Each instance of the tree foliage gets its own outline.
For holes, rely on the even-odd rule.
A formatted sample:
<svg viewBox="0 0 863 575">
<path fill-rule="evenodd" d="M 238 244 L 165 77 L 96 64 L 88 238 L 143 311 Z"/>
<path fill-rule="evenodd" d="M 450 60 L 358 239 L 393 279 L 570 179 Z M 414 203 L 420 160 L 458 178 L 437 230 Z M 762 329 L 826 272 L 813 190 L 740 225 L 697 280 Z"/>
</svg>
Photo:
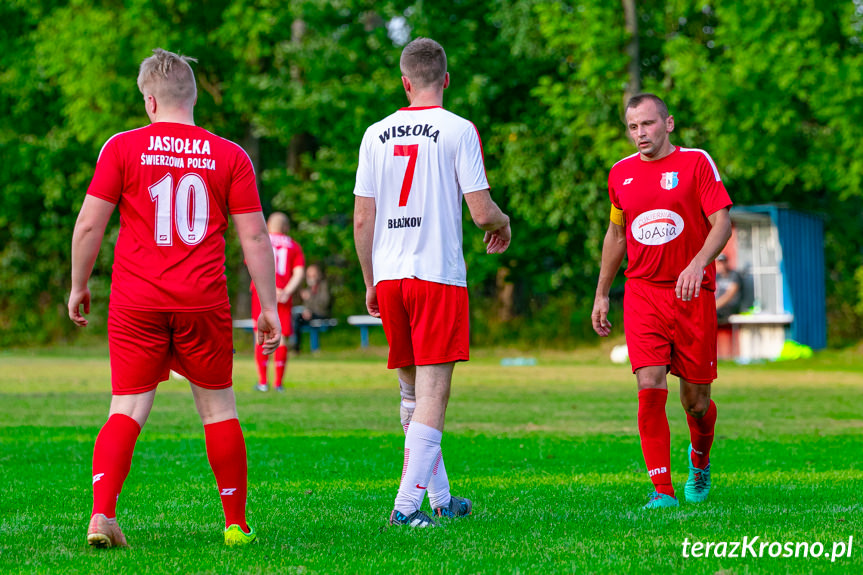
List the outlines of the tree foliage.
<svg viewBox="0 0 863 575">
<path fill-rule="evenodd" d="M 352 193 L 358 146 L 365 127 L 405 104 L 397 67 L 402 45 L 410 38 L 430 35 L 446 47 L 452 84 L 445 94 L 445 106 L 475 122 L 483 139 L 493 196 L 513 217 L 514 244 L 501 259 L 484 256 L 479 232 L 465 219 L 465 245 L 476 317 L 491 326 L 479 339 L 502 340 L 518 334 L 568 340 L 583 334 L 595 285 L 601 240 L 607 225 L 606 177 L 612 163 L 633 151 L 621 124 L 623 99 L 631 74 L 629 48 L 637 41 L 641 86 L 664 96 L 677 120 L 676 143 L 709 150 L 737 204 L 780 202 L 825 215 L 832 341 L 860 336 L 861 216 L 860 94 L 863 83 L 861 2 L 830 0 L 742 0 L 712 4 L 699 0 L 637 1 L 638 37 L 629 36 L 621 3 L 596 0 L 455 0 L 451 2 L 343 0 L 223 0 L 95 1 L 8 0 L 0 4 L 0 104 L 6 112 L 0 121 L 0 343 L 22 343 L 66 337 L 73 330 L 65 315 L 71 232 L 102 143 L 115 133 L 147 122 L 135 82 L 139 62 L 158 46 L 196 57 L 199 92 L 197 123 L 243 145 L 255 161 L 264 208 L 286 210 L 309 260 L 325 263 L 336 291 L 336 311 L 345 314 L 362 311 L 362 285 L 351 236 Z M 97 319 L 105 314 L 110 281 L 111 241 L 103 249 L 92 281 Z M 228 246 L 231 293 L 241 301 L 246 291 L 236 242 Z"/>
</svg>

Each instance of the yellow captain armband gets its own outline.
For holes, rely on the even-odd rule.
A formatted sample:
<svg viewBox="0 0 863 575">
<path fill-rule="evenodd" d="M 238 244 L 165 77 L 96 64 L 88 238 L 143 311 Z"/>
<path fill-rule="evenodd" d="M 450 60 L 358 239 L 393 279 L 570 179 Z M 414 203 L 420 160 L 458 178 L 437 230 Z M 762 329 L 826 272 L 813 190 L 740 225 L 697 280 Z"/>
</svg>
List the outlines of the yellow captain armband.
<svg viewBox="0 0 863 575">
<path fill-rule="evenodd" d="M 612 204 L 610 214 L 610 221 L 616 225 L 623 226 L 624 222 L 623 211 Z"/>
</svg>

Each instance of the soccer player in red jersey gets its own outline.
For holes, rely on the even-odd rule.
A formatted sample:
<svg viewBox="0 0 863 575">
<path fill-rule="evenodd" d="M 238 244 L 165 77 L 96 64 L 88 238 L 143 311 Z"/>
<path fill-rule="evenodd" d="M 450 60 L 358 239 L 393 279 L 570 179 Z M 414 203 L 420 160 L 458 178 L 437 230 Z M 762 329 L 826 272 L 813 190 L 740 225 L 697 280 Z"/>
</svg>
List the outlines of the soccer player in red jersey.
<svg viewBox="0 0 863 575">
<path fill-rule="evenodd" d="M 292 297 L 303 281 L 305 273 L 305 262 L 303 252 L 299 244 L 288 236 L 290 225 L 287 216 L 281 212 L 273 212 L 267 220 L 267 225 L 275 259 L 278 312 L 282 328 L 282 338 L 274 354 L 275 372 L 275 390 L 280 392 L 284 390 L 283 381 L 288 359 L 287 339 L 292 335 Z M 255 343 L 255 358 L 259 376 L 259 383 L 255 386 L 258 391 L 265 392 L 269 389 L 267 374 L 268 355 L 264 353 L 262 345 Z M 256 319 L 260 314 L 260 307 L 254 281 L 251 283 L 252 301 L 252 316 L 255 330 L 257 331 Z"/>
<path fill-rule="evenodd" d="M 689 476 L 684 488 L 687 501 L 703 502 L 710 490 L 710 454 L 717 411 L 711 396 L 711 383 L 716 377 L 716 345 L 715 268 L 713 262 L 731 235 L 729 208 L 732 203 L 712 159 L 705 151 L 672 146 L 669 137 L 675 126 L 664 102 L 654 94 L 641 94 L 630 99 L 625 108 L 627 128 L 639 152 L 618 162 L 611 168 L 608 184 L 612 206 L 609 227 L 603 243 L 601 267 L 592 315 L 593 328 L 602 337 L 608 336 L 612 326 L 608 319 L 610 286 L 626 254 L 628 258 L 624 304 L 624 328 L 631 364 L 638 386 L 638 424 L 644 458 L 655 490 L 645 508 L 672 507 L 679 505 L 671 483 L 670 462 L 670 432 L 665 410 L 668 372 L 680 378 L 680 397 L 690 429 Z"/>
<path fill-rule="evenodd" d="M 466 272 L 462 248 L 462 197 L 475 223 L 484 230 L 488 253 L 502 253 L 509 247 L 511 235 L 509 219 L 491 199 L 479 137 L 474 124 L 442 108 L 443 92 L 449 83 L 444 50 L 436 41 L 419 37 L 404 48 L 400 62 L 402 81 L 410 106 L 399 110 L 368 128 L 361 144 L 355 191 L 354 237 L 366 287 L 366 303 L 370 315 L 380 317 L 390 346 L 388 368 L 397 369 L 402 399 L 400 413 L 406 437 L 402 479 L 390 518 L 390 524 L 429 528 L 436 523 L 419 509 L 427 492 L 434 515 L 453 518 L 471 514 L 472 501 L 451 495 L 441 452 L 442 431 L 455 362 L 469 360 L 469 321 Z"/>
<path fill-rule="evenodd" d="M 198 95 L 190 58 L 158 49 L 140 65 L 138 84 L 151 125 L 112 136 L 103 147 L 74 230 L 72 242 L 72 287 L 67 309 L 71 320 L 86 327 L 90 304 L 88 281 L 111 214 L 116 206 L 120 213 L 120 233 L 116 243 L 108 321 L 108 333 L 112 380 L 112 398 L 109 417 L 96 439 L 93 458 L 93 504 L 87 542 L 96 547 L 126 546 L 126 540 L 116 521 L 116 503 L 130 468 L 136 439 L 150 412 L 158 384 L 166 379 L 171 369 L 188 378 L 205 433 L 207 454 L 217 482 L 225 516 L 224 543 L 234 545 L 253 542 L 256 532 L 246 523 L 247 467 L 246 451 L 232 388 L 232 328 L 225 274 L 225 235 L 230 215 L 236 227 L 250 274 L 258 286 L 261 307 L 257 338 L 268 354 L 276 349 L 281 335 L 277 312 L 273 254 L 260 204 L 252 165 L 246 153 L 237 145 L 194 125 L 193 109 Z"/>
</svg>

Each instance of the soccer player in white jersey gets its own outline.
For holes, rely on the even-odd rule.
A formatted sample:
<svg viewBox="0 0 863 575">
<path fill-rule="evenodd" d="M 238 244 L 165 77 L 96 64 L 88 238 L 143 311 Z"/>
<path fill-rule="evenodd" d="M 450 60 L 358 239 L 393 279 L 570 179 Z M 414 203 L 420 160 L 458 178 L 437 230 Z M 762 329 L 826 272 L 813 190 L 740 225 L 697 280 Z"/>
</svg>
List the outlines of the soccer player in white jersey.
<svg viewBox="0 0 863 575">
<path fill-rule="evenodd" d="M 366 302 L 369 315 L 380 317 L 390 346 L 388 368 L 397 369 L 402 400 L 400 411 L 406 438 L 402 478 L 389 523 L 429 528 L 437 523 L 420 510 L 426 492 L 435 516 L 455 518 L 471 514 L 472 501 L 451 495 L 441 452 L 441 438 L 455 361 L 469 360 L 469 319 L 466 271 L 462 249 L 462 196 L 476 225 L 484 230 L 488 254 L 505 252 L 511 241 L 510 221 L 490 197 L 479 134 L 472 123 L 442 108 L 443 92 L 450 80 L 443 48 L 432 39 L 418 38 L 404 48 L 400 62 L 403 84 L 409 104 L 367 129 L 361 144 L 355 191 L 354 237 L 367 291 Z"/>
</svg>

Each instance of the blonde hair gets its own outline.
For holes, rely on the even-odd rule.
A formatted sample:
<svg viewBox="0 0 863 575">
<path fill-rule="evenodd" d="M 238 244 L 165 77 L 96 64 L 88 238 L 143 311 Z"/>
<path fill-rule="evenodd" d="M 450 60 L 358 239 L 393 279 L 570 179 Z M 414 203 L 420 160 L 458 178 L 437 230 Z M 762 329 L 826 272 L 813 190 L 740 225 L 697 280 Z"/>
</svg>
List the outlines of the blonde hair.
<svg viewBox="0 0 863 575">
<path fill-rule="evenodd" d="M 400 60 L 401 73 L 420 89 L 443 85 L 447 71 L 447 63 L 445 51 L 439 43 L 431 39 L 422 37 L 414 40 L 404 47 Z"/>
<path fill-rule="evenodd" d="M 290 230 L 290 224 L 287 215 L 282 212 L 273 212 L 269 217 L 267 221 L 267 227 L 269 232 L 274 233 L 280 233 L 284 235 L 288 234 Z"/>
<path fill-rule="evenodd" d="M 162 104 L 169 107 L 190 107 L 194 105 L 197 95 L 197 89 L 194 74 L 189 62 L 198 62 L 193 58 L 179 55 L 159 48 L 155 48 L 152 56 L 145 59 L 141 64 L 137 81 L 139 89 L 143 95 L 152 94 Z"/>
</svg>

